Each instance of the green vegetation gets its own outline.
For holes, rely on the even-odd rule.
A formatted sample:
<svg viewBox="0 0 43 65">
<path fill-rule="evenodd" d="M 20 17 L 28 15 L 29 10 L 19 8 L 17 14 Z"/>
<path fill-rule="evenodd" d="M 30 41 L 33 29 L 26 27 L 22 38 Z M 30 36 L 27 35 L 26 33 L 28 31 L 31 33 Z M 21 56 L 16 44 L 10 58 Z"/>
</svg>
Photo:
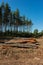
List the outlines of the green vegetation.
<svg viewBox="0 0 43 65">
<path fill-rule="evenodd" d="M 39 29 L 35 29 L 33 33 L 33 37 L 38 37 L 36 38 L 43 36 L 43 29 L 40 33 L 38 30 Z"/>
<path fill-rule="evenodd" d="M 43 36 L 43 31 L 39 32 L 38 31 L 36 28 L 33 33 L 31 32 L 33 23 L 32 22 L 31 20 L 27 20 L 29 19 L 24 16 L 21 16 L 19 10 L 20 9 L 17 9 L 13 12 L 12 12 L 10 7 L 9 6 L 7 2 L 4 6 L 4 4 L 3 2 L 0 6 L 0 36 L 10 36 L 23 37 L 36 37 Z"/>
<path fill-rule="evenodd" d="M 19 10 L 20 9 L 17 9 L 13 12 L 12 12 L 10 7 L 9 6 L 7 2 L 4 6 L 4 3 L 2 3 L 0 7 L 0 32 L 2 33 L 3 32 L 7 33 L 7 30 L 9 34 L 9 32 L 13 33 L 16 32 L 21 32 L 19 31 L 24 32 L 25 32 L 25 27 L 27 27 L 27 31 L 26 32 L 28 31 L 29 33 L 32 26 L 32 21 L 27 19 L 25 16 L 21 16 Z M 23 27 L 20 29 L 18 28 Z M 18 31 L 18 29 L 19 29 L 19 30 Z M 22 30 L 21 31 L 21 29 L 22 29 Z"/>
</svg>

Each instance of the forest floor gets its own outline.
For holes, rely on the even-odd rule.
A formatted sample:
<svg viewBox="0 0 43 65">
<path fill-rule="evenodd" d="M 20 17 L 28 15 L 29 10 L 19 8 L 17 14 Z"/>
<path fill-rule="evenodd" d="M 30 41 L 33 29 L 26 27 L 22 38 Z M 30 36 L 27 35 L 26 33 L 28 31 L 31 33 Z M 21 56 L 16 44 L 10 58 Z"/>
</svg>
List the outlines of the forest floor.
<svg viewBox="0 0 43 65">
<path fill-rule="evenodd" d="M 15 38 L 10 40 L 5 40 L 5 43 L 0 43 L 0 65 L 43 65 L 43 37 L 36 39 L 39 44 L 37 48 L 37 44 L 34 43 L 31 43 L 28 41 L 29 39 L 27 38 L 24 39 L 24 38 Z M 18 44 L 14 44 L 14 42 Z M 17 42 L 17 40 L 19 41 Z M 21 42 L 21 44 L 19 42 Z M 30 45 L 30 47 L 28 47 Z M 36 46 L 35 48 L 34 46 Z M 21 40 L 23 40 L 21 41 Z M 27 42 L 28 41 L 28 43 Z M 10 44 L 10 43 L 12 43 Z M 16 41 L 15 40 L 16 40 Z M 27 40 L 27 41 L 26 40 Z M 22 42 L 23 41 L 23 42 Z M 25 41 L 25 42 L 24 41 Z M 33 41 L 32 41 L 33 42 Z M 21 46 L 20 46 L 21 45 Z"/>
</svg>

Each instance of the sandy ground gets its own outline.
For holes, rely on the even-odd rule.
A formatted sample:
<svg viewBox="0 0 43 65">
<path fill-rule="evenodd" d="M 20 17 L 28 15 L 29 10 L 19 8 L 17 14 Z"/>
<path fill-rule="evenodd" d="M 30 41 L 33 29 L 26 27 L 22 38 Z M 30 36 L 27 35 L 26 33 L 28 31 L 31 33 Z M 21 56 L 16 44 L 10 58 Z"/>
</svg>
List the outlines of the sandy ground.
<svg viewBox="0 0 43 65">
<path fill-rule="evenodd" d="M 43 65 L 43 38 L 40 38 L 36 40 L 40 43 L 39 48 L 35 49 L 33 48 L 27 49 L 29 48 L 19 48 L 7 46 L 7 44 L 4 48 L 3 44 L 0 44 L 0 65 Z M 14 40 L 13 38 L 12 40 Z M 10 39 L 10 41 L 11 41 L 11 40 Z"/>
</svg>

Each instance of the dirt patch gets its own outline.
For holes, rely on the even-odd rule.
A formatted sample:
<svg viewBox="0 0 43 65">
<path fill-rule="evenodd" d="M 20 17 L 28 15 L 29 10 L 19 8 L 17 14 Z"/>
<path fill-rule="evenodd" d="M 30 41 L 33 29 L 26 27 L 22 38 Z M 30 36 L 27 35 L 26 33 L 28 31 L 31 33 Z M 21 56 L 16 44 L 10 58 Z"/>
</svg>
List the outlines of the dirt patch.
<svg viewBox="0 0 43 65">
<path fill-rule="evenodd" d="M 35 49 L 36 48 L 29 48 L 31 49 L 27 48 L 22 48 L 12 47 L 10 46 L 14 44 L 7 44 L 9 45 L 5 44 L 0 44 L 0 65 L 43 65 L 43 39 L 36 39 L 40 44 L 39 48 Z M 30 43 L 25 43 L 28 44 Z"/>
</svg>

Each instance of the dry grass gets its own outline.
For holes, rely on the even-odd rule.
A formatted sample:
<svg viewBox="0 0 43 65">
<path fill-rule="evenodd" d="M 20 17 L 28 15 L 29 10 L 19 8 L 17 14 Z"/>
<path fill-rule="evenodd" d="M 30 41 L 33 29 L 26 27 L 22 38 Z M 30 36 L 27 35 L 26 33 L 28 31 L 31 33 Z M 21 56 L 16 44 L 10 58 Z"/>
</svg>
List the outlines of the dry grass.
<svg viewBox="0 0 43 65">
<path fill-rule="evenodd" d="M 2 45 L 1 43 L 0 48 L 0 65 L 43 65 L 43 45 L 42 47 L 43 43 L 43 38 L 41 39 L 41 38 L 36 40 L 39 42 L 40 42 L 40 47 L 37 49 L 29 48 L 31 49 L 23 48 L 19 48 L 13 47 L 6 45 Z"/>
</svg>

